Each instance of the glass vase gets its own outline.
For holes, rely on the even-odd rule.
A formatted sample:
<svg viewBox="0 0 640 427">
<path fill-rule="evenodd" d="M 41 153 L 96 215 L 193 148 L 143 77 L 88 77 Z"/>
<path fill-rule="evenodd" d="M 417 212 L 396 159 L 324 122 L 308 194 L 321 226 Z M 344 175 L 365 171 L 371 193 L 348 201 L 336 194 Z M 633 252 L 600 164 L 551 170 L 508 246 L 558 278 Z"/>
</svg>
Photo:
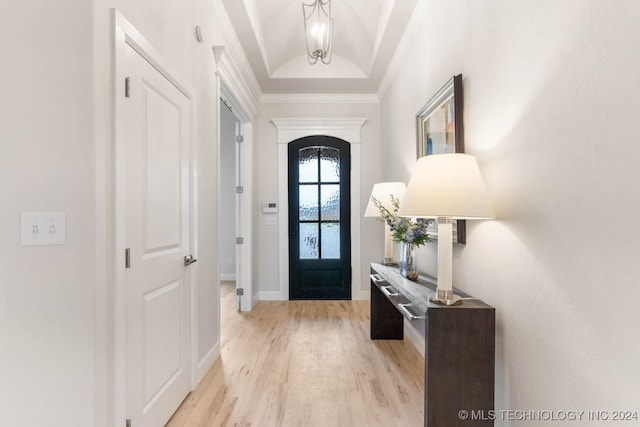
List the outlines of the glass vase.
<svg viewBox="0 0 640 427">
<path fill-rule="evenodd" d="M 412 281 L 416 281 L 418 277 L 417 264 L 417 255 L 416 257 L 417 246 L 413 243 L 402 242 L 401 245 L 399 264 L 400 272 L 402 276 Z"/>
</svg>

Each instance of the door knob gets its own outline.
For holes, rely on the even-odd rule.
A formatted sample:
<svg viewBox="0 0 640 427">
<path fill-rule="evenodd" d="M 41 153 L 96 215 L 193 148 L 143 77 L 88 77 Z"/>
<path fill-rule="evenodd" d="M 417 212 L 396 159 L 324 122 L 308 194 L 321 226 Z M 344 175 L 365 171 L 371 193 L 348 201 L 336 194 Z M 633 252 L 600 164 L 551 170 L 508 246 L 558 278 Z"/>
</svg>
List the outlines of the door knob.
<svg viewBox="0 0 640 427">
<path fill-rule="evenodd" d="M 191 254 L 189 255 L 184 256 L 184 265 L 187 266 L 188 266 L 196 262 L 197 260 Z"/>
</svg>

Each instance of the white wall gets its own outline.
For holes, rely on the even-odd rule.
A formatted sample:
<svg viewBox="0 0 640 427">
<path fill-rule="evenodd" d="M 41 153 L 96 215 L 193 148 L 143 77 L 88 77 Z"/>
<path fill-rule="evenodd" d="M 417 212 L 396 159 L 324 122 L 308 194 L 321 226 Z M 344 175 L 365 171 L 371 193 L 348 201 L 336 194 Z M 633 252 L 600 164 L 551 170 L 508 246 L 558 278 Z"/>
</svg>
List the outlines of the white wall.
<svg viewBox="0 0 640 427">
<path fill-rule="evenodd" d="M 420 2 L 421 19 L 380 107 L 385 179 L 408 180 L 415 158 L 414 114 L 448 78 L 457 73 L 464 73 L 466 151 L 477 156 L 498 220 L 468 223 L 467 244 L 454 249 L 454 285 L 496 307 L 497 318 L 496 409 L 530 409 L 637 410 L 640 391 L 640 342 L 637 338 L 640 267 L 637 258 L 640 230 L 635 223 L 640 214 L 640 181 L 637 162 L 640 157 L 637 126 L 640 60 L 640 3 L 633 0 L 608 1 L 602 0 L 526 0 L 442 1 L 430 0 Z M 421 268 L 435 275 L 435 244 L 420 252 Z M 501 420 L 496 425 L 519 425 Z"/>
<path fill-rule="evenodd" d="M 235 140 L 237 119 L 232 111 L 220 101 L 220 188 L 219 245 L 219 256 L 220 276 L 221 280 L 235 280 L 236 272 L 236 195 L 235 189 L 236 183 L 236 173 Z"/>
<path fill-rule="evenodd" d="M 278 168 L 288 168 L 278 163 L 277 130 L 271 120 L 272 118 L 293 117 L 366 117 L 367 121 L 361 129 L 361 169 L 360 208 L 363 216 L 373 185 L 377 180 L 380 173 L 379 169 L 370 165 L 380 165 L 379 110 L 379 103 L 320 103 L 310 104 L 286 103 L 261 103 L 258 118 L 258 132 L 260 139 L 255 146 L 254 160 L 256 169 L 255 189 L 256 209 L 258 210 L 263 202 L 278 201 Z M 256 278 L 261 292 L 273 293 L 288 289 L 288 283 L 279 283 L 278 270 L 279 263 L 277 247 L 278 243 L 278 226 L 264 224 L 266 215 L 259 213 L 255 217 L 255 228 L 257 235 L 257 243 L 254 250 L 254 259 L 257 263 Z M 382 255 L 383 229 L 381 224 L 374 220 L 363 218 L 361 222 L 361 250 L 362 282 L 359 288 L 367 293 L 369 289 L 369 263 L 373 260 L 379 259 Z M 279 206 L 279 210 L 288 208 L 285 206 Z M 352 242 L 353 247 L 359 242 Z"/>
<path fill-rule="evenodd" d="M 4 36 L 0 41 L 4 59 L 0 71 L 4 91 L 0 105 L 0 268 L 0 426 L 68 425 L 89 425 L 93 423 L 94 358 L 95 262 L 95 196 L 92 97 L 92 4 L 82 0 L 63 0 L 59 2 L 9 2 L 3 5 L 0 21 Z M 64 246 L 20 247 L 20 214 L 24 211 L 53 211 L 66 213 L 66 242 Z"/>
<path fill-rule="evenodd" d="M 197 264 L 196 283 L 198 307 L 197 361 L 206 365 L 214 359 L 219 341 L 217 230 L 217 121 L 218 107 L 216 67 L 211 45 L 224 44 L 217 20 L 224 19 L 217 1 L 172 2 L 112 0 L 63 0 L 56 2 L 10 2 L 4 5 L 0 20 L 6 35 L 0 42 L 5 60 L 0 68 L 1 81 L 5 82 L 1 110 L 0 140 L 2 145 L 0 160 L 1 200 L 0 218 L 0 426 L 105 426 L 114 424 L 113 342 L 112 291 L 113 236 L 112 67 L 112 7 L 117 7 L 196 91 L 195 129 L 197 152 Z M 24 211 L 53 211 L 66 213 L 66 245 L 46 247 L 20 247 L 19 240 L 20 213 Z M 197 23 L 203 27 L 207 43 L 197 44 L 192 31 Z"/>
</svg>

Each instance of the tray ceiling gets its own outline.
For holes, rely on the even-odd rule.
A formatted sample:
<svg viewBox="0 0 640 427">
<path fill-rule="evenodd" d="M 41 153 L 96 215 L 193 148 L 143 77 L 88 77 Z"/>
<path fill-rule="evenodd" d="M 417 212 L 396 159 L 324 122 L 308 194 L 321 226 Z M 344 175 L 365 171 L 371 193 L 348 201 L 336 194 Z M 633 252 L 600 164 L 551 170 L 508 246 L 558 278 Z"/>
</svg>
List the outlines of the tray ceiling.
<svg viewBox="0 0 640 427">
<path fill-rule="evenodd" d="M 378 88 L 412 14 L 417 0 L 332 0 L 332 16 L 334 24 L 333 59 L 329 65 L 319 63 L 312 65 L 307 63 L 302 10 L 302 0 L 222 0 L 228 15 L 263 93 L 375 93 Z"/>
</svg>

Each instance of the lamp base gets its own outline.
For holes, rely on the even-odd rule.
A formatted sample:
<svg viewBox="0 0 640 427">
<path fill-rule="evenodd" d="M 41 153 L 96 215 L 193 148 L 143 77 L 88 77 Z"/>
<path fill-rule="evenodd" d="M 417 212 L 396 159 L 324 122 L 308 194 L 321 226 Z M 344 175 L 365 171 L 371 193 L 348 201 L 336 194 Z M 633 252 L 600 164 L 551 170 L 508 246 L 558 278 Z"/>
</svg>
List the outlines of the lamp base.
<svg viewBox="0 0 640 427">
<path fill-rule="evenodd" d="M 461 297 L 454 294 L 452 290 L 444 290 L 437 288 L 436 290 L 436 294 L 431 297 L 431 301 L 435 303 L 443 305 L 450 306 L 458 305 L 462 303 Z"/>
<path fill-rule="evenodd" d="M 380 262 L 381 265 L 390 266 L 398 266 L 398 262 L 396 260 L 395 262 L 393 258 L 383 258 Z"/>
</svg>

